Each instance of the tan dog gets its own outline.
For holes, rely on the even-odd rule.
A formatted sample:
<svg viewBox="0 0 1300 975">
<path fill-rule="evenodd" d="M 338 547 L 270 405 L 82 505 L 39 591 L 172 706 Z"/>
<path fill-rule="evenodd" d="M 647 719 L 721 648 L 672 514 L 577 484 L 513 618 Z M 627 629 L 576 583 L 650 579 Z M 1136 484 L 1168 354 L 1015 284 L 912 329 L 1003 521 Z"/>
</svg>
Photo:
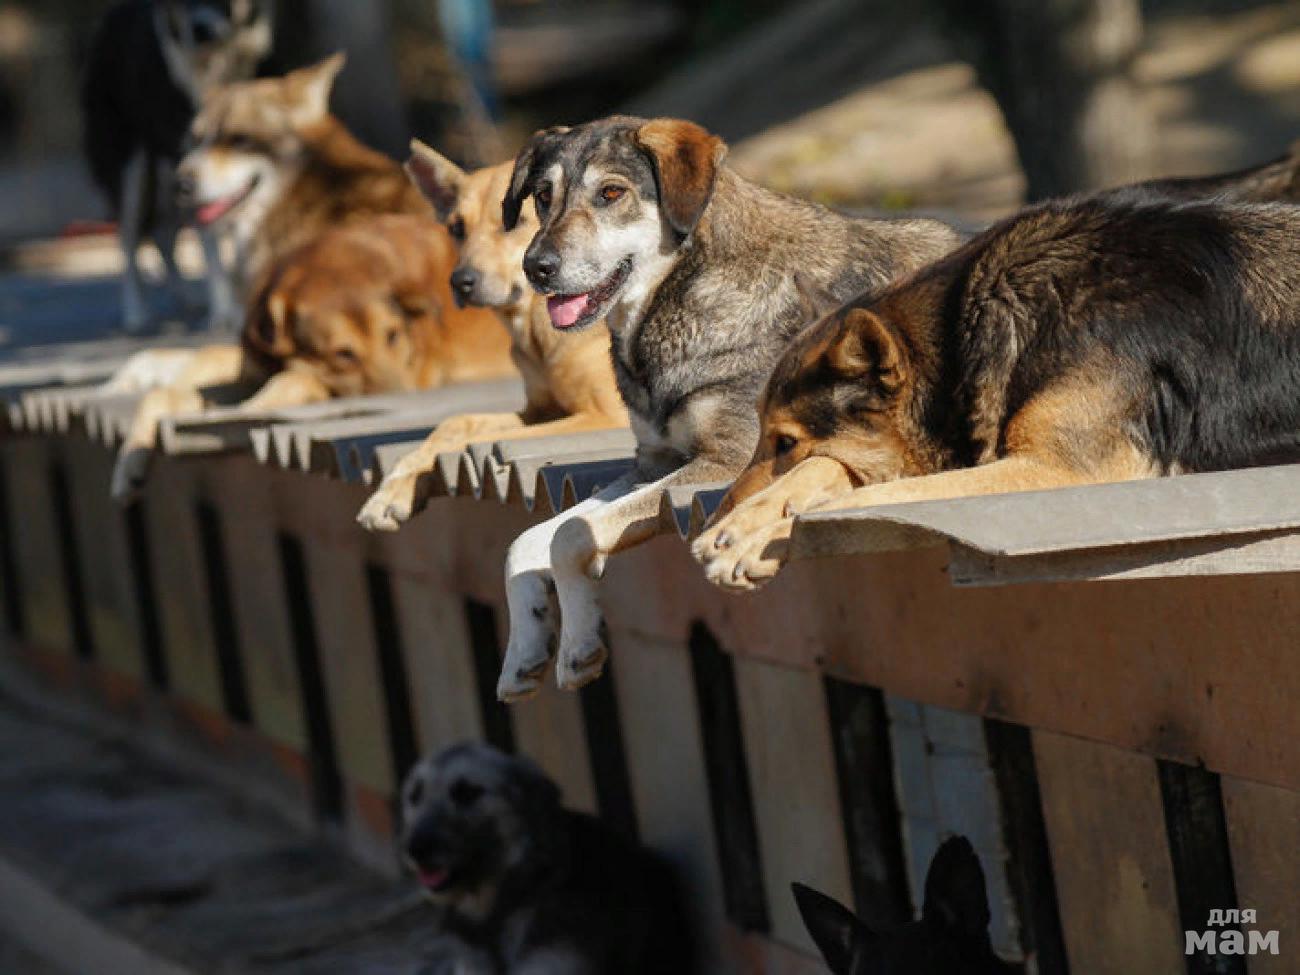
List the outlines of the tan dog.
<svg viewBox="0 0 1300 975">
<path fill-rule="evenodd" d="M 149 391 L 139 407 L 114 471 L 113 497 L 126 500 L 140 487 L 156 444 L 158 424 L 164 416 L 202 410 L 207 403 L 203 387 L 234 382 L 258 390 L 244 405 L 251 409 L 282 407 L 344 396 L 429 388 L 452 382 L 500 377 L 512 372 L 508 340 L 488 311 L 458 308 L 450 293 L 449 277 L 457 249 L 440 223 L 429 217 L 388 214 L 334 228 L 284 259 L 267 277 L 253 302 L 241 347 L 210 347 L 192 357 L 170 385 Z"/>
<path fill-rule="evenodd" d="M 576 333 L 563 333 L 552 326 L 544 299 L 530 288 L 522 268 L 523 254 L 538 227 L 531 211 L 509 232 L 502 225 L 501 202 L 509 187 L 512 165 L 508 163 L 468 173 L 417 140 L 406 169 L 460 245 L 460 259 L 451 281 L 458 302 L 492 308 L 506 326 L 512 344 L 511 354 L 526 383 L 526 407 L 518 413 L 465 415 L 446 420 L 422 445 L 401 460 L 358 514 L 358 521 L 370 530 L 395 530 L 422 507 L 428 496 L 429 477 L 437 455 L 488 437 L 515 439 L 626 426 L 627 414 L 616 387 L 611 364 L 608 329 L 603 325 Z"/>
</svg>

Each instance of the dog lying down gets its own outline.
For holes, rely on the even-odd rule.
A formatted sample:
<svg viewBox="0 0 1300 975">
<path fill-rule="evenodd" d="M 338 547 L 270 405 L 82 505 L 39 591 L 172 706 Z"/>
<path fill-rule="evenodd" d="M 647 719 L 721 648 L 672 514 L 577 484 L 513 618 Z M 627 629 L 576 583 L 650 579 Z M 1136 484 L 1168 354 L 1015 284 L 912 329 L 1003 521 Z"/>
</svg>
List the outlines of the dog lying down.
<svg viewBox="0 0 1300 975">
<path fill-rule="evenodd" d="M 509 756 L 481 743 L 457 745 L 418 764 L 402 786 L 401 851 L 435 908 L 445 938 L 423 972 L 427 975 L 493 975 L 504 972 L 537 975 L 688 975 L 698 969 L 683 898 L 669 868 L 659 858 L 612 831 L 598 819 L 563 809 L 557 787 L 527 759 Z"/>
<path fill-rule="evenodd" d="M 255 296 L 239 346 L 216 346 L 177 353 L 175 370 L 168 385 L 149 390 L 139 404 L 113 473 L 112 494 L 124 502 L 141 487 L 156 447 L 159 422 L 166 416 L 202 411 L 212 400 L 215 387 L 235 386 L 234 394 L 251 394 L 241 405 L 249 411 L 283 408 L 337 397 L 432 388 L 453 382 L 498 378 L 512 373 L 508 340 L 490 311 L 458 307 L 451 299 L 448 281 L 456 250 L 443 227 L 430 217 L 383 215 L 337 227 L 287 257 L 266 277 Z"/>
<path fill-rule="evenodd" d="M 711 581 L 728 588 L 751 589 L 771 579 L 788 556 L 794 513 L 1038 489 L 1295 461 L 1300 455 L 1300 211 L 1291 205 L 1169 201 L 1142 186 L 1082 199 L 1046 203 L 1009 218 L 946 258 L 879 296 L 855 300 L 808 329 L 785 351 L 768 381 L 760 406 L 762 432 L 754 458 L 726 495 L 716 523 L 696 540 L 693 551 Z"/>
<path fill-rule="evenodd" d="M 992 950 L 988 930 L 990 914 L 984 874 L 977 855 L 966 837 L 956 836 L 945 841 L 936 852 L 927 874 L 921 918 L 884 933 L 872 930 L 845 907 L 824 894 L 797 883 L 791 886 L 804 924 L 823 955 L 832 975 L 1009 975 L 1021 969 L 998 959 Z"/>
</svg>

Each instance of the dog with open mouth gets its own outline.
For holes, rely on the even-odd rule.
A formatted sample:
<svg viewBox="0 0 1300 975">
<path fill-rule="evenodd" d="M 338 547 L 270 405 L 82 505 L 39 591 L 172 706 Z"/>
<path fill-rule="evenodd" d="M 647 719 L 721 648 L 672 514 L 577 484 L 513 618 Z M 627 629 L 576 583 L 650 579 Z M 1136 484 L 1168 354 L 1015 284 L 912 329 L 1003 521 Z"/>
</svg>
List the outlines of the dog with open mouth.
<svg viewBox="0 0 1300 975">
<path fill-rule="evenodd" d="M 369 530 L 395 530 L 422 508 L 428 499 L 432 471 L 439 453 L 462 450 L 468 443 L 490 439 L 520 439 L 627 426 L 627 415 L 613 377 L 608 330 L 602 322 L 581 331 L 553 328 L 545 299 L 532 290 L 522 268 L 524 253 L 538 226 L 533 213 L 522 213 L 513 230 L 503 228 L 501 203 L 511 179 L 512 162 L 468 172 L 416 140 L 406 168 L 459 246 L 459 259 L 450 279 L 456 302 L 493 309 L 510 335 L 512 357 L 524 380 L 526 403 L 518 413 L 463 414 L 445 419 L 423 443 L 397 463 L 358 514 L 358 521 Z"/>
<path fill-rule="evenodd" d="M 679 883 L 665 862 L 593 817 L 563 809 L 558 789 L 532 762 L 476 742 L 454 746 L 417 764 L 402 786 L 400 854 L 435 909 L 442 939 L 432 971 L 491 975 L 521 971 L 533 975 L 666 975 L 690 975 L 697 970 L 696 948 Z"/>
<path fill-rule="evenodd" d="M 612 338 L 614 373 L 637 440 L 635 469 L 582 504 L 522 534 L 510 548 L 505 565 L 511 636 L 497 691 L 502 700 L 524 699 L 538 690 L 557 643 L 552 588 L 559 608 L 556 672 L 560 687 L 577 688 L 600 675 L 607 652 L 595 584 L 609 555 L 656 535 L 660 497 L 668 486 L 725 481 L 742 469 L 759 437 L 753 402 L 782 348 L 811 318 L 795 274 L 840 299 L 873 290 L 945 253 L 960 240 L 956 231 L 936 221 L 851 219 L 814 204 L 773 193 L 741 177 L 724 164 L 724 141 L 689 121 L 616 116 L 572 128 L 556 128 L 537 133 L 518 156 L 503 207 L 506 228 L 514 226 L 530 196 L 540 225 L 524 255 L 523 268 L 533 288 L 545 297 L 551 325 L 569 335 L 605 319 Z"/>
</svg>

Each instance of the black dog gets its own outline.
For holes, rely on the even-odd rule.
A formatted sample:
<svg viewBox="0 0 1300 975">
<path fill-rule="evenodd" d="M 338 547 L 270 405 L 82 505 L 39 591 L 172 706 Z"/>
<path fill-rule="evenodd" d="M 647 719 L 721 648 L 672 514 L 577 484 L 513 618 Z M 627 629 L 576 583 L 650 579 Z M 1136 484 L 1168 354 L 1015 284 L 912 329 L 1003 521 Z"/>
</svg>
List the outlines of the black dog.
<svg viewBox="0 0 1300 975">
<path fill-rule="evenodd" d="M 682 899 L 670 870 L 659 859 L 591 817 L 562 809 L 558 789 L 533 763 L 480 744 L 462 744 L 425 760 L 412 771 L 403 786 L 402 854 L 437 909 L 446 938 L 426 975 L 526 972 L 530 975 L 639 975 L 695 972 L 694 951 Z"/>
<path fill-rule="evenodd" d="M 175 170 L 191 123 L 205 93 L 221 83 L 250 78 L 271 47 L 271 0 L 124 0 L 108 10 L 91 43 L 82 88 L 84 150 L 94 179 L 109 199 L 118 224 L 127 269 L 123 279 L 123 319 L 128 331 L 145 327 L 150 317 L 137 260 L 138 247 L 147 233 L 156 244 L 165 262 L 170 284 L 175 288 L 180 280 L 174 257 L 175 241 L 184 217 L 176 204 Z M 214 323 L 227 324 L 238 315 L 233 293 L 221 272 L 216 239 L 203 234 Z"/>
<path fill-rule="evenodd" d="M 990 914 L 983 870 L 969 840 L 958 835 L 945 841 L 936 853 L 927 874 L 921 919 L 887 932 L 872 931 L 848 909 L 831 898 L 799 883 L 791 885 L 802 919 L 834 975 L 1008 975 L 1020 969 L 998 959 L 992 950 L 988 932 Z"/>
</svg>

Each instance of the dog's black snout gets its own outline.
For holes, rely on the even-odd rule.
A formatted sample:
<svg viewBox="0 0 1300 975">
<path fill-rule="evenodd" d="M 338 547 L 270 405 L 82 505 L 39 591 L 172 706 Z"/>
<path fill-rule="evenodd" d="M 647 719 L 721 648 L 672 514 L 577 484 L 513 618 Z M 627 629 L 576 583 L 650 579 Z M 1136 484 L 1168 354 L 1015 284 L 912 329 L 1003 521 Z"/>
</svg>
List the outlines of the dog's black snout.
<svg viewBox="0 0 1300 975">
<path fill-rule="evenodd" d="M 438 845 L 438 838 L 436 830 L 426 820 L 416 824 L 407 835 L 404 843 L 405 853 L 413 863 L 419 866 L 427 866 L 433 861 Z"/>
<path fill-rule="evenodd" d="M 560 265 L 560 255 L 554 247 L 542 246 L 529 251 L 524 260 L 524 270 L 530 281 L 536 285 L 543 286 L 558 272 Z"/>
<path fill-rule="evenodd" d="M 458 267 L 453 272 L 450 279 L 452 288 L 457 295 L 466 298 L 472 294 L 479 282 L 479 275 L 477 271 L 466 267 Z"/>
</svg>

